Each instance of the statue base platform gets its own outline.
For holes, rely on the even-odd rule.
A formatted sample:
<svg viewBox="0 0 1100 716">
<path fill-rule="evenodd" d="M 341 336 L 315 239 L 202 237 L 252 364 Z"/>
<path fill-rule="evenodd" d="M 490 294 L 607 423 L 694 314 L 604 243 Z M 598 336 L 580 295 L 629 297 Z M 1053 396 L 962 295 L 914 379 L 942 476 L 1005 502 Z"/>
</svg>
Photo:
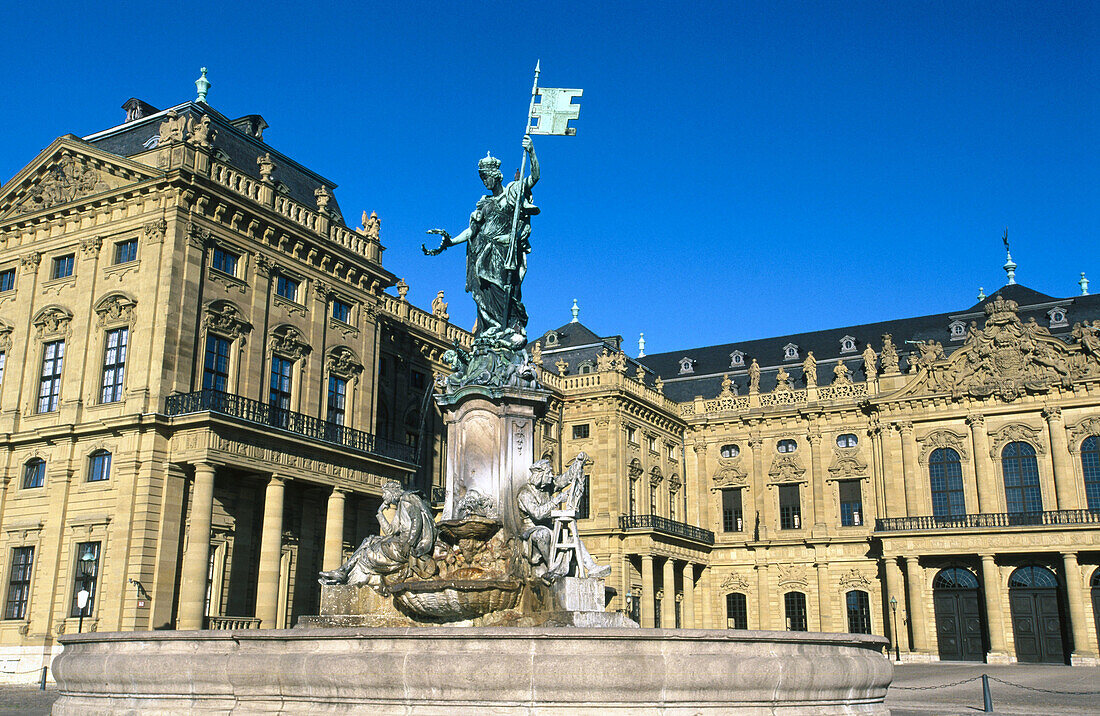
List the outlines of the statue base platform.
<svg viewBox="0 0 1100 716">
<path fill-rule="evenodd" d="M 894 668 L 882 652 L 887 640 L 876 636 L 795 632 L 589 628 L 476 628 L 425 627 L 417 629 L 373 628 L 93 633 L 61 636 L 64 651 L 53 661 L 59 696 L 52 708 L 55 715 L 206 713 L 369 713 L 379 716 L 437 714 L 461 716 L 553 714 L 557 715 L 654 713 L 670 715 L 889 716 L 884 701 Z"/>
</svg>

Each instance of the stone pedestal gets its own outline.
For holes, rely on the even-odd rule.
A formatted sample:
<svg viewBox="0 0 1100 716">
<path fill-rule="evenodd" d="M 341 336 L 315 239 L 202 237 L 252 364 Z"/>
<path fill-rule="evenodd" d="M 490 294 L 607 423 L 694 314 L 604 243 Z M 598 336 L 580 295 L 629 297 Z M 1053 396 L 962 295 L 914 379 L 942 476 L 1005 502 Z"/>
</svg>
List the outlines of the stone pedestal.
<svg viewBox="0 0 1100 716">
<path fill-rule="evenodd" d="M 469 386 L 447 395 L 437 396 L 436 400 L 442 412 L 447 432 L 446 494 L 443 515 L 444 520 L 457 519 L 456 506 L 469 489 L 494 499 L 505 531 L 512 534 L 522 534 L 521 519 L 513 496 L 525 482 L 530 465 L 541 457 L 533 454 L 535 422 L 545 413 L 549 393 L 545 391 L 513 388 L 487 388 L 480 386 Z"/>
</svg>

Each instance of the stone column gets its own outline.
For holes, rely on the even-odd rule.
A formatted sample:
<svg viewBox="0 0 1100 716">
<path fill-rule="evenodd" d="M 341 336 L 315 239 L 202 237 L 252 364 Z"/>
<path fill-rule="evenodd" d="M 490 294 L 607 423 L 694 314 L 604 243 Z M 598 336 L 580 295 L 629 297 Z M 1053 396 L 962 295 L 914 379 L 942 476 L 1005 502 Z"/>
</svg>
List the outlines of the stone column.
<svg viewBox="0 0 1100 716">
<path fill-rule="evenodd" d="M 887 594 L 887 612 L 890 622 L 890 629 L 886 636 L 891 642 L 891 646 L 895 646 L 894 641 L 895 629 L 897 636 L 897 645 L 903 651 L 910 651 L 908 632 L 903 616 L 906 609 L 906 603 L 901 570 L 896 558 L 886 557 L 885 563 Z M 890 598 L 896 600 L 896 610 L 891 607 L 889 603 Z M 896 614 L 896 623 L 893 623 Z"/>
<path fill-rule="evenodd" d="M 1055 485 L 1057 508 L 1061 510 L 1079 509 L 1081 505 L 1078 497 L 1077 482 L 1072 468 L 1069 461 L 1069 448 L 1061 408 L 1057 407 L 1048 407 L 1043 409 L 1042 413 L 1047 422 L 1051 452 L 1052 465 Z"/>
<path fill-rule="evenodd" d="M 255 616 L 261 620 L 260 628 L 275 628 L 279 606 L 278 599 L 282 540 L 283 516 L 284 480 L 274 475 L 269 479 L 266 489 L 261 539 Z"/>
<path fill-rule="evenodd" d="M 904 489 L 907 515 L 911 517 L 923 515 L 924 511 L 921 497 L 924 483 L 920 478 L 919 469 L 917 462 L 917 452 L 913 432 L 913 423 L 906 421 L 897 423 L 901 443 Z"/>
<path fill-rule="evenodd" d="M 817 578 L 818 598 L 818 631 L 825 632 L 834 631 L 831 616 L 834 594 L 829 587 L 828 563 L 824 561 L 820 561 L 815 564 Z M 846 625 L 843 631 L 847 631 Z"/>
<path fill-rule="evenodd" d="M 924 570 L 920 565 L 917 557 L 904 557 L 908 585 L 908 599 L 910 620 L 912 627 L 912 648 L 914 652 L 924 653 L 928 652 L 925 612 L 925 605 L 922 600 L 924 593 Z"/>
<path fill-rule="evenodd" d="M 1063 558 L 1065 579 L 1067 591 L 1071 632 L 1073 639 L 1073 649 L 1070 663 L 1083 657 L 1093 660 L 1099 657 L 1095 645 L 1089 638 L 1081 572 L 1077 559 L 1077 554 L 1073 552 L 1063 552 Z"/>
<path fill-rule="evenodd" d="M 974 458 L 974 469 L 976 478 L 978 495 L 978 513 L 994 513 L 998 512 L 992 460 L 990 459 L 988 436 L 985 431 L 984 415 L 972 414 L 967 417 L 967 422 L 971 429 Z"/>
<path fill-rule="evenodd" d="M 769 603 L 769 599 L 771 592 L 769 582 L 768 564 L 758 564 L 756 568 L 757 569 L 758 589 L 757 604 L 758 622 L 758 629 L 763 630 L 769 630 L 773 628 L 772 611 Z"/>
<path fill-rule="evenodd" d="M 662 604 L 662 614 L 661 627 L 670 629 L 675 628 L 675 608 L 676 602 L 675 575 L 674 562 L 672 558 L 668 557 L 665 561 L 663 568 L 663 590 L 664 596 Z"/>
<path fill-rule="evenodd" d="M 195 472 L 191 496 L 190 519 L 187 529 L 187 548 L 183 558 L 180 581 L 180 591 L 177 625 L 180 630 L 202 629 L 204 625 L 204 609 L 209 569 L 210 549 L 210 533 L 213 505 L 213 496 L 216 468 L 210 463 L 197 463 L 194 467 Z"/>
<path fill-rule="evenodd" d="M 326 571 L 332 570 L 342 565 L 343 561 L 343 543 L 346 491 L 334 487 L 328 499 L 327 505 L 322 569 Z"/>
<path fill-rule="evenodd" d="M 640 607 L 641 627 L 655 627 L 654 620 L 655 615 L 654 604 L 655 595 L 654 584 L 654 557 L 650 554 L 642 554 L 641 559 L 642 593 L 640 597 Z"/>
<path fill-rule="evenodd" d="M 755 494 L 755 509 L 756 513 L 750 521 L 746 515 L 747 529 L 756 530 L 758 523 L 759 539 L 766 540 L 769 525 L 766 495 L 766 477 L 763 470 L 762 441 L 759 437 L 753 437 L 748 441 L 753 453 L 753 463 L 752 488 Z"/>
<path fill-rule="evenodd" d="M 992 554 L 980 554 L 982 575 L 986 614 L 990 640 L 990 650 L 989 659 L 991 664 L 995 659 L 1005 664 L 1008 659 L 1007 649 L 1005 639 L 1005 632 L 999 572 Z"/>
<path fill-rule="evenodd" d="M 683 566 L 682 572 L 683 592 L 683 605 L 682 628 L 695 628 L 694 573 L 694 564 L 690 562 L 686 562 Z"/>
<path fill-rule="evenodd" d="M 820 452 L 822 436 L 820 432 L 814 432 L 808 433 L 807 438 L 810 445 L 811 457 L 812 512 L 810 525 L 813 525 L 814 531 L 820 534 L 826 529 L 825 520 L 826 509 L 824 493 L 824 487 L 825 479 Z"/>
</svg>

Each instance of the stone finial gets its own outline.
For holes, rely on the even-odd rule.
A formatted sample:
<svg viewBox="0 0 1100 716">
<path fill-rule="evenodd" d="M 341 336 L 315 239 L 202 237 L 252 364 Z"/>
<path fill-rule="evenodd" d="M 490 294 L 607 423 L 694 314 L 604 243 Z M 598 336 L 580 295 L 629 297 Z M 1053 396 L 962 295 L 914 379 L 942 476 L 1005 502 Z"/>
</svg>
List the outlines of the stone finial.
<svg viewBox="0 0 1100 716">
<path fill-rule="evenodd" d="M 403 302 L 407 301 L 407 294 L 409 290 L 409 286 L 404 279 L 399 279 L 397 283 L 395 284 L 397 289 L 399 300 Z"/>
<path fill-rule="evenodd" d="M 271 158 L 269 151 L 263 156 L 257 158 L 257 163 L 259 167 L 262 182 L 270 182 L 272 174 L 277 167 Z"/>
<path fill-rule="evenodd" d="M 207 95 L 211 85 L 210 81 L 207 78 L 207 67 L 200 67 L 201 76 L 195 82 L 197 93 L 196 102 L 207 103 Z"/>
<path fill-rule="evenodd" d="M 314 194 L 316 198 L 318 210 L 323 212 L 327 210 L 327 207 L 332 197 L 326 185 L 322 185 L 319 189 L 315 190 Z"/>
<path fill-rule="evenodd" d="M 980 302 L 986 300 L 987 296 L 984 293 L 984 287 L 979 287 L 979 293 L 976 299 Z"/>
<path fill-rule="evenodd" d="M 1089 295 L 1088 289 L 1089 281 L 1086 277 L 1085 272 L 1081 272 L 1079 281 L 1077 282 L 1080 287 L 1082 296 Z"/>
<path fill-rule="evenodd" d="M 645 346 L 644 331 L 640 335 L 638 342 L 638 358 L 645 357 Z"/>
<path fill-rule="evenodd" d="M 559 360 L 555 362 L 555 367 L 557 368 L 559 375 L 563 376 L 568 375 L 569 367 L 568 362 L 563 359 L 559 359 Z"/>
<path fill-rule="evenodd" d="M 580 310 L 576 298 L 573 299 L 573 304 L 570 310 L 571 310 L 572 318 L 570 322 L 574 323 L 578 322 L 579 310 Z"/>
</svg>

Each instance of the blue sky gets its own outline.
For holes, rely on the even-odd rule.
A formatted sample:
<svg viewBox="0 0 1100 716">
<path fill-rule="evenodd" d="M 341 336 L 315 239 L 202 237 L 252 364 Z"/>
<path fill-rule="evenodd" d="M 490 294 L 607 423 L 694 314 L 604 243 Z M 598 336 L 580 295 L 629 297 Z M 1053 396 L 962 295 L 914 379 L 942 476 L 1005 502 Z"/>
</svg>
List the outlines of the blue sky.
<svg viewBox="0 0 1100 716">
<path fill-rule="evenodd" d="M 418 251 L 426 229 L 439 225 L 457 234 L 481 192 L 475 162 L 489 149 L 509 167 L 517 166 L 533 65 L 541 57 L 543 86 L 585 88 L 577 136 L 535 138 L 543 170 L 524 293 L 534 334 L 568 321 L 571 299 L 578 298 L 582 320 L 598 333 L 623 335 L 631 347 L 644 330 L 649 353 L 963 308 L 1004 281 L 1001 233 L 1008 226 L 1020 283 L 1057 296 L 1075 295 L 1081 270 L 1100 288 L 1100 121 L 1100 7 L 1096 3 L 836 2 L 570 3 L 219 3 L 7 4 L 0 12 L 0 55 L 7 70 L 0 176 L 5 182 L 57 135 L 90 133 L 120 122 L 122 101 L 134 95 L 162 108 L 193 97 L 198 66 L 210 67 L 210 105 L 231 117 L 260 112 L 271 126 L 264 137 L 274 146 L 334 180 L 348 221 L 365 208 L 382 216 L 386 266 L 411 284 L 410 299 L 424 307 L 444 288 L 456 323 L 472 325 L 473 306 L 463 292 L 463 252 L 455 249 L 431 260 Z"/>
</svg>

